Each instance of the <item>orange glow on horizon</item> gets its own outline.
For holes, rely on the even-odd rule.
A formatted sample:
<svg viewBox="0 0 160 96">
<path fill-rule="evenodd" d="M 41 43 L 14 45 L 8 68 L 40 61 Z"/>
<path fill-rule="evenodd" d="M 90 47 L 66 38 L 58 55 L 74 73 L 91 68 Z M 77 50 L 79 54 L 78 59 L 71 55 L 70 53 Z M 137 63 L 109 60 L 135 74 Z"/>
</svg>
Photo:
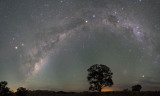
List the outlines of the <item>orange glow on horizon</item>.
<svg viewBox="0 0 160 96">
<path fill-rule="evenodd" d="M 14 92 L 14 93 L 18 91 L 15 89 L 11 91 Z"/>
<path fill-rule="evenodd" d="M 102 92 L 108 92 L 113 91 L 115 90 L 109 89 L 102 89 Z"/>
</svg>

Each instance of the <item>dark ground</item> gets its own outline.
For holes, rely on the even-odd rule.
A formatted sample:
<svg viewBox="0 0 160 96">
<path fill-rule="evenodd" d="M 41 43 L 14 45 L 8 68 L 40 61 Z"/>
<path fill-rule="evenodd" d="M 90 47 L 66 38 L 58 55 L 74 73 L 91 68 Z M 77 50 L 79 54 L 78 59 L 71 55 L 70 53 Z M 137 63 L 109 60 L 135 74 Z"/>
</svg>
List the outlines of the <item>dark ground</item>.
<svg viewBox="0 0 160 96">
<path fill-rule="evenodd" d="M 27 96 L 160 96 L 160 91 L 149 91 L 135 92 L 127 91 L 129 92 L 122 92 L 124 91 L 118 92 L 104 92 L 100 93 L 92 92 L 83 92 L 79 93 L 71 92 L 61 92 L 63 91 L 59 92 L 47 91 L 32 91 L 28 92 Z"/>
</svg>

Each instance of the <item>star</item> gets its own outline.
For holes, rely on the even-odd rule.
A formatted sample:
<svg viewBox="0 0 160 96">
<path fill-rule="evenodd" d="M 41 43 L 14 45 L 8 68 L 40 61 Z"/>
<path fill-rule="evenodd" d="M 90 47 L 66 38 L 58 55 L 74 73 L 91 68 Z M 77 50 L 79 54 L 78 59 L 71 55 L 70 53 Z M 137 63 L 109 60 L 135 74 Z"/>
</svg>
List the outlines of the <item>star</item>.
<svg viewBox="0 0 160 96">
<path fill-rule="evenodd" d="M 14 50 L 18 50 L 18 46 L 13 47 L 16 49 Z"/>
<path fill-rule="evenodd" d="M 24 46 L 24 43 L 22 43 L 21 46 Z"/>
<path fill-rule="evenodd" d="M 94 14 L 91 16 L 94 18 L 97 16 Z"/>
<path fill-rule="evenodd" d="M 139 2 L 142 2 L 142 0 L 139 0 Z"/>
<path fill-rule="evenodd" d="M 114 11 L 115 16 L 117 13 L 117 11 Z"/>
</svg>

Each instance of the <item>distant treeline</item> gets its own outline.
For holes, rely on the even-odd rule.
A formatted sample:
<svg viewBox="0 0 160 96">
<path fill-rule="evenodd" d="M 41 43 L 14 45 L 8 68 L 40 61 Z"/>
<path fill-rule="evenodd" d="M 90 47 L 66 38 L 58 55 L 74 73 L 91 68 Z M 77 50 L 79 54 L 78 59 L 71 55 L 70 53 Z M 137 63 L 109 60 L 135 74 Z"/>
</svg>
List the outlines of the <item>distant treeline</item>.
<svg viewBox="0 0 160 96">
<path fill-rule="evenodd" d="M 58 92 L 47 90 L 38 90 L 30 91 L 29 89 L 27 96 L 55 96 L 57 94 L 59 96 L 59 94 L 64 94 L 62 95 L 67 94 L 76 94 L 76 92 L 71 92 L 57 91 Z"/>
<path fill-rule="evenodd" d="M 70 92 L 58 91 L 58 92 L 47 90 L 27 90 L 26 88 L 20 87 L 16 90 L 18 91 L 14 93 L 15 92 L 10 91 L 10 88 L 7 87 L 7 82 L 5 81 L 1 81 L 0 84 L 0 96 L 160 96 L 160 91 L 135 91 L 131 90 L 133 91 L 126 90 L 120 91 L 104 92 L 87 92 L 89 91 L 81 92 Z M 135 87 L 134 85 L 133 87 Z"/>
</svg>

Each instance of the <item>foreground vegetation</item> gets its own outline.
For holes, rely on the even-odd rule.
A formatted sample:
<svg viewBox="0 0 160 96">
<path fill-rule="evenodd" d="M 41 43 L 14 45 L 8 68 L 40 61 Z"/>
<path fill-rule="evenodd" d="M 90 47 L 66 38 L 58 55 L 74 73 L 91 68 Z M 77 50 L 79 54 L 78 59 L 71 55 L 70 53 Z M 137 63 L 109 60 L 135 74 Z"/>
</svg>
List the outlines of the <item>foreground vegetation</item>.
<svg viewBox="0 0 160 96">
<path fill-rule="evenodd" d="M 144 91 L 140 92 L 140 91 L 142 88 L 142 86 L 138 84 L 131 87 L 132 89 L 132 91 L 130 91 L 127 89 L 126 89 L 123 91 L 104 92 L 101 92 L 103 88 L 107 86 L 111 87 L 113 84 L 112 77 L 113 73 L 111 72 L 110 68 L 105 65 L 99 64 L 94 64 L 87 70 L 88 72 L 87 80 L 88 80 L 90 85 L 89 90 L 93 91 L 91 92 L 87 92 L 89 91 L 77 93 L 75 92 L 70 92 L 58 91 L 58 92 L 46 90 L 38 90 L 32 91 L 22 87 L 19 87 L 15 93 L 11 91 L 9 87 L 7 87 L 8 82 L 6 81 L 1 81 L 0 84 L 0 96 L 160 96 L 160 91 Z"/>
<path fill-rule="evenodd" d="M 57 91 L 59 92 L 44 90 L 35 90 L 33 91 L 25 89 L 27 88 L 20 87 L 17 89 L 17 93 L 16 91 L 15 93 L 9 90 L 11 89 L 6 86 L 7 84 L 7 82 L 6 81 L 2 81 L 1 83 L 0 81 L 0 96 L 160 96 L 160 91 L 142 91 L 140 92 L 139 90 L 135 90 L 129 91 L 127 90 L 115 92 L 116 91 L 110 92 L 86 92 L 88 91 L 84 92 L 77 93 L 75 92 L 71 92 Z M 136 89 L 139 87 L 135 87 L 140 85 L 135 85 L 133 89 L 135 88 Z"/>
<path fill-rule="evenodd" d="M 138 92 L 134 92 L 130 91 L 126 92 L 121 91 L 117 92 L 104 92 L 100 93 L 92 92 L 84 92 L 78 93 L 70 92 L 66 93 L 68 92 L 61 92 L 63 91 L 58 92 L 48 91 L 42 91 L 38 90 L 40 91 L 29 91 L 27 95 L 25 96 L 160 96 L 160 92 L 158 91 L 153 91 L 155 92 L 149 91 L 150 92 L 146 91 Z"/>
</svg>

